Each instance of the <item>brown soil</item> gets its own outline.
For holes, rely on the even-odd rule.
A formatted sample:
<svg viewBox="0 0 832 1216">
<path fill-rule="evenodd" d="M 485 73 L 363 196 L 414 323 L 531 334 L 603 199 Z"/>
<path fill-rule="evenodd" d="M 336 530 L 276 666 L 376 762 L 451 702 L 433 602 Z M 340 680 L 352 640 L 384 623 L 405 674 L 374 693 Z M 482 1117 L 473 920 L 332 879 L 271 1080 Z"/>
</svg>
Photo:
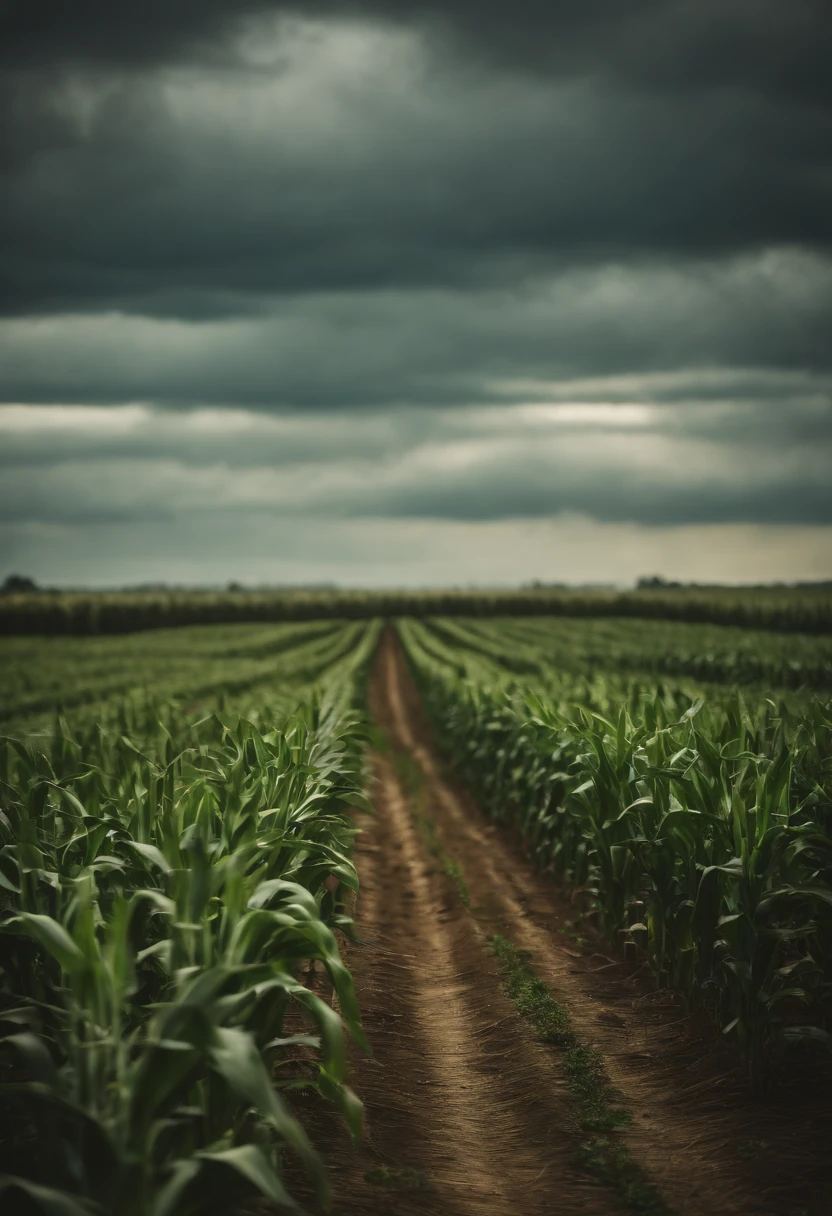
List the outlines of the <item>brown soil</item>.
<svg viewBox="0 0 832 1216">
<path fill-rule="evenodd" d="M 616 955 L 577 946 L 569 929 L 576 912 L 548 878 L 536 873 L 516 842 L 487 822 L 464 791 L 446 777 L 399 644 L 390 630 L 383 638 L 371 679 L 370 710 L 394 750 L 373 755 L 375 816 L 362 818 L 356 853 L 361 885 L 356 928 L 364 944 L 348 949 L 372 1056 L 355 1055 L 352 1083 L 365 1103 L 365 1143 L 356 1151 L 333 1126 L 328 1163 L 335 1193 L 334 1216 L 431 1213 L 548 1216 L 622 1211 L 616 1188 L 595 1179 L 580 1163 L 581 1128 L 563 1070 L 563 1052 L 541 1043 L 502 990 L 488 939 L 497 932 L 532 955 L 532 966 L 569 1014 L 578 1038 L 598 1051 L 633 1120 L 618 1136 L 677 1216 L 800 1216 L 831 1211 L 827 1155 L 832 1119 L 819 1100 L 794 1104 L 789 1094 L 762 1106 L 732 1069 L 712 1031 L 687 1017 L 669 994 L 656 993 Z M 460 866 L 471 895 L 468 911 L 418 827 L 415 811 L 431 820 L 445 853 Z M 330 1118 L 317 1108 L 307 1116 L 317 1123 Z M 417 777 L 403 780 L 409 762 Z"/>
</svg>

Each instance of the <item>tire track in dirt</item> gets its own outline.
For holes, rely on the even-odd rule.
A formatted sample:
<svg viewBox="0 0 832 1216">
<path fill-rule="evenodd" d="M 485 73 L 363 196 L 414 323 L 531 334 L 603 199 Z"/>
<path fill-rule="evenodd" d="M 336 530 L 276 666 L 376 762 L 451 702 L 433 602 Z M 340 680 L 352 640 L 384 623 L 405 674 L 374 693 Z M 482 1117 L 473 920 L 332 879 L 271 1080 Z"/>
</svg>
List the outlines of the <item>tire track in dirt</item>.
<svg viewBox="0 0 832 1216">
<path fill-rule="evenodd" d="M 413 823 L 412 805 L 392 757 L 377 753 L 373 758 L 375 816 L 364 818 L 355 853 L 361 884 L 355 922 L 362 944 L 347 949 L 373 1057 L 355 1054 L 351 1082 L 365 1103 L 365 1144 L 357 1153 L 332 1126 L 316 1129 L 315 1141 L 333 1143 L 326 1159 L 333 1186 L 335 1216 L 412 1216 L 441 1213 L 450 1216 L 610 1216 L 617 1211 L 612 1194 L 578 1167 L 573 1097 L 547 1067 L 548 1050 L 534 1039 L 501 988 L 496 963 L 478 926 L 463 908 L 456 890 L 437 864 Z M 364 1176 L 384 1169 L 405 1183 L 404 1191 L 375 1185 Z M 370 700 L 379 722 L 387 711 L 382 682 L 375 679 Z M 312 1120 L 330 1118 L 319 1109 Z"/>
<path fill-rule="evenodd" d="M 817 1152 L 819 1112 L 829 1130 L 829 1112 L 805 1109 L 802 1122 L 795 1124 L 793 1111 L 758 1111 L 738 1080 L 721 1070 L 702 1068 L 702 1049 L 685 1039 L 678 1008 L 672 1018 L 657 1009 L 617 959 L 576 951 L 559 930 L 570 920 L 570 909 L 511 841 L 487 822 L 466 794 L 444 778 L 417 692 L 398 641 L 389 630 L 382 640 L 374 677 L 375 714 L 400 748 L 415 759 L 425 779 L 430 813 L 446 851 L 462 868 L 469 889 L 473 914 L 486 934 L 502 933 L 519 948 L 532 951 L 535 969 L 568 1012 L 579 1038 L 601 1053 L 612 1082 L 624 1096 L 633 1119 L 626 1136 L 633 1157 L 641 1163 L 678 1216 L 732 1216 L 800 1212 L 807 1193 L 821 1193 L 825 1163 Z M 743 1160 L 742 1145 L 763 1145 L 766 1157 L 780 1157 L 780 1163 Z M 548 1052 L 542 1067 L 557 1084 L 558 1071 L 556 1055 Z"/>
<path fill-rule="evenodd" d="M 377 874 L 384 897 L 376 920 L 389 948 L 408 970 L 390 977 L 407 996 L 406 1021 L 399 1038 L 411 1037 L 412 1066 L 426 1091 L 427 1110 L 420 1112 L 415 1133 L 421 1142 L 414 1158 L 435 1189 L 430 1209 L 513 1216 L 518 1212 L 549 1214 L 554 1209 L 565 1214 L 612 1211 L 603 1194 L 575 1170 L 566 1099 L 540 1085 L 538 1046 L 517 1035 L 515 1010 L 501 992 L 493 963 L 486 958 L 482 939 L 460 907 L 458 897 L 427 852 L 412 823 L 401 784 L 389 759 L 377 760 L 377 798 L 380 853 L 374 854 L 377 869 L 384 869 L 390 857 L 399 854 L 390 881 Z M 394 884 L 399 887 L 399 908 L 391 911 Z M 371 1128 L 379 1128 L 371 1108 L 368 1113 Z"/>
</svg>

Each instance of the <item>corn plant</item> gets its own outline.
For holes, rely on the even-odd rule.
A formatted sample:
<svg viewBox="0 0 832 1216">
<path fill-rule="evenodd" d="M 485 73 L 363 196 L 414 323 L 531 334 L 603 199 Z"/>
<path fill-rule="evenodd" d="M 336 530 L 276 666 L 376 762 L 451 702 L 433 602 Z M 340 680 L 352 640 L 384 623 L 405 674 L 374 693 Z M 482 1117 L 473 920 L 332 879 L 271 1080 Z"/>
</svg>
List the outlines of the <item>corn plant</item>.
<svg viewBox="0 0 832 1216">
<path fill-rule="evenodd" d="M 574 886 L 612 939 L 633 931 L 659 981 L 706 1005 L 758 1084 L 764 1083 L 776 1058 L 795 1042 L 832 1046 L 832 735 L 832 706 L 808 698 L 796 708 L 765 699 L 750 707 L 739 691 L 724 690 L 714 704 L 686 699 L 683 691 L 600 677 L 548 674 L 554 697 L 542 679 L 501 668 L 493 646 L 487 654 L 453 647 L 454 629 L 431 629 L 410 620 L 400 625 L 402 639 L 443 743 L 492 815 L 517 821 L 537 860 Z M 642 906 L 644 920 L 631 926 L 631 907 Z"/>
<path fill-rule="evenodd" d="M 361 1132 L 361 1105 L 346 1084 L 345 1031 L 364 1044 L 352 980 L 340 957 L 336 931 L 350 932 L 342 894 L 358 885 L 350 854 L 354 829 L 348 808 L 361 803 L 363 728 L 350 710 L 378 633 L 360 629 L 358 647 L 334 649 L 327 697 L 310 699 L 294 713 L 223 720 L 214 713 L 198 718 L 181 706 L 134 700 L 114 712 L 111 730 L 95 722 L 73 730 L 58 718 L 50 738 L 0 741 L 0 1062 L 4 1083 L 0 1136 L 5 1194 L 44 1212 L 185 1214 L 222 1210 L 253 1193 L 292 1208 L 282 1177 L 285 1152 L 300 1157 L 323 1204 L 328 1196 L 320 1158 L 293 1113 L 284 1091 L 311 1086 L 338 1107 L 355 1137 Z M 333 1004 L 306 988 L 298 977 L 303 960 L 320 960 L 332 981 Z M 300 1052 L 303 1074 L 285 1067 Z"/>
</svg>

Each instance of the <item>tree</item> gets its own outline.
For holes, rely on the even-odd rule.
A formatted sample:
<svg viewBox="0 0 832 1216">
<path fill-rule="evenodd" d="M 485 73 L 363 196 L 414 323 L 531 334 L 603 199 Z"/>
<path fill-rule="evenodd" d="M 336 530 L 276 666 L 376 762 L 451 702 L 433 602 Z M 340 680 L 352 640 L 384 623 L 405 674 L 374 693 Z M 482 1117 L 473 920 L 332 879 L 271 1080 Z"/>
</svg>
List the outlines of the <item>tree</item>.
<svg viewBox="0 0 832 1216">
<path fill-rule="evenodd" d="M 40 589 L 35 581 L 29 577 L 16 574 L 10 574 L 0 586 L 0 593 L 5 594 L 16 594 L 37 592 Z"/>
</svg>

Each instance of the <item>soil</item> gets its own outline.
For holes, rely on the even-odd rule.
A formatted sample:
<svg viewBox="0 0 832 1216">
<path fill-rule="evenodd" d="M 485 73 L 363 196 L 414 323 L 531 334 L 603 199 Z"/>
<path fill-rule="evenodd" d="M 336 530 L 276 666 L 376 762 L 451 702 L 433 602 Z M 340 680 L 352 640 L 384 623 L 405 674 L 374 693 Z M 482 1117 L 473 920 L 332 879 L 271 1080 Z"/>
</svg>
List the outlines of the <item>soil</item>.
<svg viewBox="0 0 832 1216">
<path fill-rule="evenodd" d="M 576 909 L 550 876 L 538 874 L 513 835 L 491 824 L 445 769 L 399 644 L 389 629 L 382 640 L 370 680 L 370 708 L 381 735 L 372 759 L 374 815 L 363 816 L 355 850 L 361 888 L 355 915 L 360 943 L 346 946 L 372 1055 L 354 1051 L 351 1083 L 365 1104 L 365 1143 L 354 1149 L 329 1112 L 310 1100 L 306 1113 L 316 1144 L 331 1142 L 327 1163 L 333 1187 L 335 1216 L 429 1214 L 523 1216 L 667 1211 L 686 1216 L 818 1216 L 832 1211 L 831 1114 L 821 1092 L 796 1074 L 765 1101 L 755 1096 L 710 1026 L 686 1014 L 679 1002 L 588 930 L 575 934 Z M 640 1192 L 626 1195 L 617 1179 L 599 1177 L 586 1158 L 588 1141 L 564 1065 L 564 1049 L 543 1043 L 503 990 L 490 939 L 498 933 L 529 954 L 529 965 L 567 1012 L 578 1041 L 597 1051 L 631 1121 L 607 1136 L 621 1144 L 662 1198 L 659 1210 Z"/>
</svg>

